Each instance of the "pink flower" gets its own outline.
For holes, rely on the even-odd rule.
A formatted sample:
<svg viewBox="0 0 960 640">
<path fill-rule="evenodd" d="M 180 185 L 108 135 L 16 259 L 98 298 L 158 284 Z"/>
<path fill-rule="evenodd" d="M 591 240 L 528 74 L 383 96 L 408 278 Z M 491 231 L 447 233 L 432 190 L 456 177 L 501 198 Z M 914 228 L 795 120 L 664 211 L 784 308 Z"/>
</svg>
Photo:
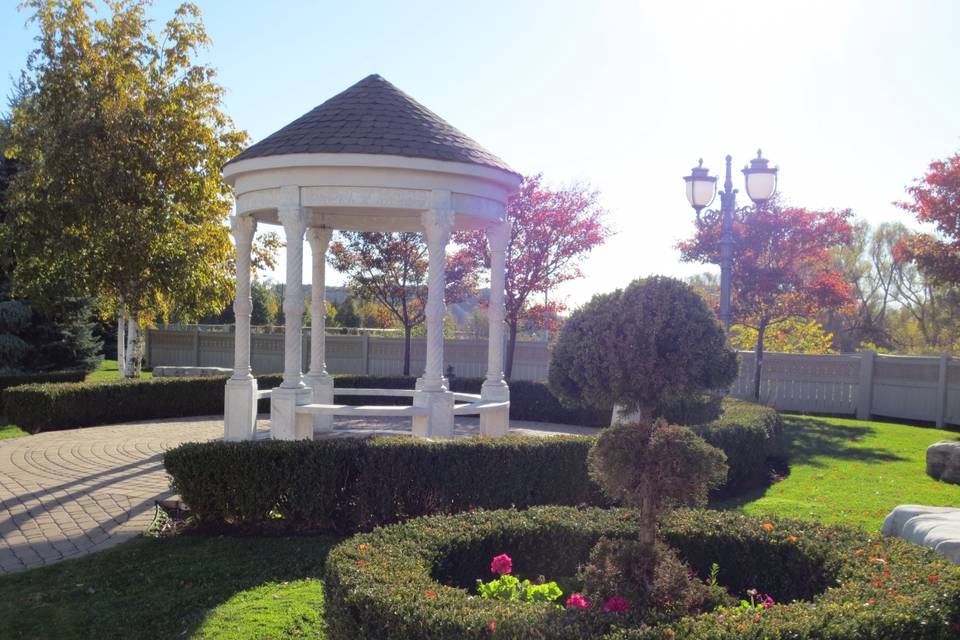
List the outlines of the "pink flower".
<svg viewBox="0 0 960 640">
<path fill-rule="evenodd" d="M 491 563 L 490 569 L 492 573 L 499 575 L 508 574 L 512 572 L 512 559 L 505 554 L 501 554 L 501 555 L 494 557 Z"/>
<path fill-rule="evenodd" d="M 774 600 L 770 595 L 762 594 L 764 598 L 760 601 L 764 609 L 770 609 L 774 604 Z"/>
<path fill-rule="evenodd" d="M 611 598 L 604 604 L 603 609 L 604 613 L 621 613 L 627 611 L 630 605 L 628 601 L 622 598 L 616 596 Z"/>
<path fill-rule="evenodd" d="M 578 593 L 574 593 L 567 599 L 566 604 L 567 608 L 576 609 L 585 609 L 590 607 L 591 603 L 585 599 L 583 595 Z"/>
</svg>

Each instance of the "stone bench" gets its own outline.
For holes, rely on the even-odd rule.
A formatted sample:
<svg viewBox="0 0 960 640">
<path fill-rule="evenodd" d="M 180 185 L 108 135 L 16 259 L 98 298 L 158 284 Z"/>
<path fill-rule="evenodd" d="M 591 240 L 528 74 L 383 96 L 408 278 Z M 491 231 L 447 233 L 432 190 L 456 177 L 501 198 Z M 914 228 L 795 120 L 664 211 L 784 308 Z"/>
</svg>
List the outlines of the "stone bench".
<svg viewBox="0 0 960 640">
<path fill-rule="evenodd" d="M 960 484 L 960 441 L 942 440 L 929 446 L 926 452 L 926 471 L 932 478 L 954 484 Z"/>
<path fill-rule="evenodd" d="M 934 550 L 948 559 L 955 565 L 960 565 L 960 508 L 946 507 L 936 507 L 917 505 L 898 505 L 885 519 L 882 529 L 884 535 L 899 537 Z"/>
<path fill-rule="evenodd" d="M 229 376 L 233 374 L 233 369 L 221 367 L 169 366 L 157 366 L 152 369 L 152 375 L 155 377 L 189 377 L 212 376 Z"/>
</svg>

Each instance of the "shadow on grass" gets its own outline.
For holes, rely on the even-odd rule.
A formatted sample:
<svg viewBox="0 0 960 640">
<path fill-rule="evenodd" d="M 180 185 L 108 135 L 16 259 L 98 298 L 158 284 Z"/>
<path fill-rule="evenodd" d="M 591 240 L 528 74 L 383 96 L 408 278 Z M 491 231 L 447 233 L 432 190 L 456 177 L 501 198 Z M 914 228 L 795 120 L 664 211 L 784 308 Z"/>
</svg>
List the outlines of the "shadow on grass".
<svg viewBox="0 0 960 640">
<path fill-rule="evenodd" d="M 783 437 L 782 456 L 791 465 L 801 464 L 816 467 L 826 467 L 829 463 L 823 459 L 832 459 L 844 462 L 856 461 L 870 463 L 901 461 L 906 459 L 885 449 L 873 447 L 852 446 L 877 433 L 872 427 L 860 425 L 839 425 L 808 417 L 786 417 Z"/>
<path fill-rule="evenodd" d="M 161 539 L 141 538 L 95 554 L 18 574 L 0 577 L 0 620 L 4 620 L 2 637 L 75 639 L 146 638 L 189 638 L 199 633 L 212 611 L 236 595 L 266 584 L 322 577 L 326 554 L 338 540 L 331 537 L 238 538 L 184 535 Z M 260 614 L 245 622 L 243 637 L 277 636 L 271 629 L 256 629 L 256 625 L 285 626 L 286 620 L 264 620 Z M 321 612 L 317 611 L 313 622 L 305 621 L 308 626 L 319 624 Z"/>
<path fill-rule="evenodd" d="M 781 443 L 770 462 L 772 470 L 777 470 L 775 475 L 785 478 L 789 476 L 791 466 L 804 465 L 816 468 L 824 468 L 849 462 L 861 462 L 870 464 L 902 461 L 907 459 L 886 449 L 874 447 L 854 446 L 877 433 L 871 426 L 836 424 L 812 417 L 784 416 L 784 430 Z M 747 490 L 734 496 L 719 496 L 711 500 L 711 506 L 720 509 L 737 508 L 757 500 L 765 496 L 775 483 Z"/>
</svg>

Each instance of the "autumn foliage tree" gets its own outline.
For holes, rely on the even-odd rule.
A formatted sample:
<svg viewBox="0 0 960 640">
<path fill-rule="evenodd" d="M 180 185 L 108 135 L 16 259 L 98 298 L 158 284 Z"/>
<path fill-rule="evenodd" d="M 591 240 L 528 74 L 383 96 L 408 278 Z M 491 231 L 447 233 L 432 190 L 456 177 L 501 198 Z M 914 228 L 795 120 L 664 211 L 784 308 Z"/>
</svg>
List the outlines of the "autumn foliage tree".
<svg viewBox="0 0 960 640">
<path fill-rule="evenodd" d="M 129 317 L 128 367 L 123 368 L 129 377 L 138 377 L 143 344 L 140 328 L 153 318 L 176 308 L 196 316 L 220 310 L 232 295 L 232 248 L 226 221 L 231 209 L 229 189 L 219 176 L 223 164 L 242 149 L 246 139 L 222 110 L 223 88 L 216 83 L 214 70 L 195 59 L 209 42 L 196 5 L 183 3 L 163 27 L 156 31 L 146 13 L 148 1 L 120 0 L 104 3 L 108 15 L 96 17 L 94 3 L 77 0 L 26 0 L 21 6 L 31 13 L 39 35 L 11 102 L 9 137 L 4 153 L 19 164 L 6 196 L 11 214 L 0 229 L 0 243 L 12 265 L 17 292 L 37 303 L 50 298 L 50 288 L 65 287 L 98 300 L 102 313 Z"/>
<path fill-rule="evenodd" d="M 901 208 L 915 215 L 919 222 L 933 225 L 936 234 L 920 233 L 911 235 L 901 240 L 895 251 L 895 256 L 899 261 L 913 261 L 924 274 L 941 284 L 960 283 L 960 152 L 946 159 L 932 162 L 924 176 L 906 190 L 912 200 L 899 203 Z"/>
<path fill-rule="evenodd" d="M 735 242 L 733 255 L 731 312 L 734 322 L 756 331 L 754 386 L 754 397 L 759 399 L 765 337 L 768 329 L 792 319 L 813 317 L 823 310 L 843 310 L 853 303 L 851 286 L 831 261 L 831 249 L 849 242 L 851 237 L 850 211 L 812 211 L 804 208 L 783 206 L 776 201 L 765 206 L 741 209 L 736 212 L 733 224 Z M 718 263 L 720 256 L 721 220 L 719 212 L 705 212 L 698 221 L 694 237 L 678 245 L 685 262 Z"/>
<path fill-rule="evenodd" d="M 543 184 L 542 174 L 527 176 L 508 204 L 507 217 L 512 224 L 511 238 L 506 253 L 505 320 L 510 330 L 503 372 L 509 378 L 511 374 L 517 337 L 520 328 L 527 323 L 538 327 L 549 326 L 552 319 L 565 307 L 560 301 L 544 301 L 544 295 L 559 284 L 581 277 L 580 264 L 588 253 L 607 239 L 612 231 L 604 224 L 605 210 L 600 206 L 598 192 L 575 186 L 552 189 Z M 462 232 L 454 237 L 462 246 L 461 256 L 471 256 L 479 259 L 489 268 L 489 251 L 483 232 Z"/>
<path fill-rule="evenodd" d="M 331 245 L 330 262 L 334 268 L 348 276 L 351 287 L 360 298 L 374 301 L 384 306 L 404 329 L 404 356 L 403 375 L 410 375 L 410 345 L 413 328 L 424 321 L 427 296 L 428 252 L 422 234 L 413 232 L 396 232 L 390 233 L 342 231 Z M 446 302 L 460 301 L 477 289 L 477 263 L 470 255 L 462 253 L 446 256 Z"/>
</svg>

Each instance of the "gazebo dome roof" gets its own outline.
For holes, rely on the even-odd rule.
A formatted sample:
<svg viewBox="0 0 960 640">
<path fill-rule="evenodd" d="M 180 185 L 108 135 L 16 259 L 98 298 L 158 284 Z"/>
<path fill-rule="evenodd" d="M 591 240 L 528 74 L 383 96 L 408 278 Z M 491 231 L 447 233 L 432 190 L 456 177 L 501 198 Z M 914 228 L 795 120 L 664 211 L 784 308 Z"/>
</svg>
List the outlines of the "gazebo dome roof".
<svg viewBox="0 0 960 640">
<path fill-rule="evenodd" d="M 516 174 L 507 164 L 379 75 L 373 73 L 234 157 L 228 164 L 254 158 L 292 154 L 329 153 L 388 155 L 456 162 L 484 166 Z"/>
</svg>

